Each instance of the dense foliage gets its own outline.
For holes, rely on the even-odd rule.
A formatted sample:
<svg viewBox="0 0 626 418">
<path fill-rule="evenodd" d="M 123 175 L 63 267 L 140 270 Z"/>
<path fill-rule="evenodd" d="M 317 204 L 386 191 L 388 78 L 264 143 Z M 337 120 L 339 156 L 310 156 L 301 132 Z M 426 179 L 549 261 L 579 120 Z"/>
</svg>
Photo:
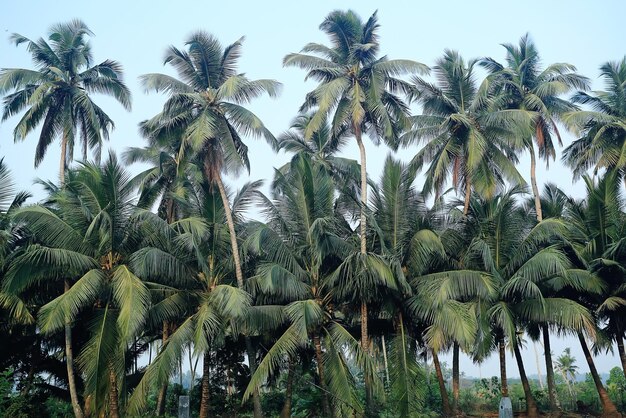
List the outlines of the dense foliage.
<svg viewBox="0 0 626 418">
<path fill-rule="evenodd" d="M 40 181 L 47 196 L 37 204 L 24 204 L 30 195 L 16 191 L 4 162 L 0 164 L 0 416 L 21 416 L 175 416 L 180 395 L 190 395 L 191 416 L 372 417 L 450 416 L 496 409 L 501 397 L 511 397 L 515 408 L 534 418 L 543 410 L 601 411 L 605 417 L 616 416 L 625 403 L 626 215 L 623 198 L 626 161 L 626 58 L 600 66 L 607 90 L 589 93 L 589 80 L 565 62 L 542 66 L 537 49 L 527 34 L 515 45 L 507 44 L 504 65 L 491 58 L 466 60 L 456 51 L 446 50 L 432 68 L 412 60 L 382 56 L 376 13 L 364 21 L 352 11 L 332 11 L 320 25 L 330 43 L 311 43 L 284 58 L 284 65 L 301 68 L 318 85 L 307 95 L 290 128 L 276 137 L 247 106 L 260 95 L 278 96 L 281 86 L 276 80 L 250 80 L 238 70 L 242 39 L 224 47 L 213 35 L 197 30 L 186 39 L 183 48 L 168 47 L 164 61 L 178 76 L 155 73 L 140 77 L 145 89 L 167 95 L 161 112 L 138 125 L 147 145 L 101 159 L 100 150 L 114 124 L 91 96 L 106 93 L 130 110 L 131 97 L 118 62 L 108 60 L 93 67 L 88 26 L 77 20 L 52 27 L 47 39 L 31 40 L 15 33 L 10 40 L 27 46 L 37 69 L 1 69 L 0 93 L 4 95 L 3 121 L 24 111 L 13 132 L 17 142 L 41 128 L 34 162 L 39 163 L 55 139 L 61 142 L 59 181 Z M 288 152 L 292 160 L 277 169 L 265 195 L 258 180 L 232 191 L 224 180 L 259 162 L 249 158 L 246 139 L 262 136 L 273 149 Z M 586 184 L 586 197 L 578 201 L 549 182 L 540 191 L 536 173 L 537 160 L 554 160 L 564 128 L 578 136 L 564 151 L 564 161 Z M 406 163 L 388 155 L 380 179 L 368 177 L 363 136 L 394 150 L 418 144 L 417 153 Z M 461 351 L 477 363 L 494 354 L 500 359 L 500 376 L 471 382 L 460 371 Z M 545 349 L 545 382 L 528 377 L 520 349 L 528 340 L 541 341 Z M 550 337 L 569 334 L 579 340 L 591 373 L 579 381 L 578 364 L 569 349 L 553 359 Z M 594 354 L 617 348 L 622 364 L 604 380 L 594 366 Z M 358 163 L 338 155 L 353 138 L 361 151 Z M 518 169 L 519 157 L 528 152 L 532 164 L 528 180 Z M 139 162 L 147 168 L 133 177 L 124 165 Z M 72 165 L 74 146 L 80 143 L 84 161 Z M 452 368 L 438 359 L 451 350 Z M 517 367 L 519 380 L 506 377 L 509 368 Z M 509 349 L 517 364 L 506 364 Z"/>
</svg>

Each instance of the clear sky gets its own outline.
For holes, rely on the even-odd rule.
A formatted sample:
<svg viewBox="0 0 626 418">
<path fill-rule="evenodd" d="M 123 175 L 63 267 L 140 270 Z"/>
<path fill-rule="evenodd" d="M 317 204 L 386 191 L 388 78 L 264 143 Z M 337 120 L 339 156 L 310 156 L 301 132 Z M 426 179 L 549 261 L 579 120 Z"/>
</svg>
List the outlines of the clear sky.
<svg viewBox="0 0 626 418">
<path fill-rule="evenodd" d="M 445 48 L 459 50 L 465 58 L 489 56 L 502 61 L 505 53 L 500 43 L 514 43 L 528 31 L 537 45 L 544 63 L 567 62 L 575 65 L 581 73 L 591 78 L 595 89 L 599 89 L 598 68 L 604 61 L 621 59 L 624 55 L 626 2 L 615 0 L 596 2 L 579 0 L 475 1 L 452 0 L 445 2 L 399 1 L 258 1 L 218 2 L 181 0 L 177 1 L 113 1 L 106 2 L 68 1 L 0 0 L 0 68 L 32 68 L 25 46 L 16 47 L 8 42 L 9 34 L 16 32 L 34 39 L 45 35 L 52 24 L 75 18 L 83 19 L 96 35 L 92 40 L 95 63 L 111 58 L 121 62 L 125 71 L 125 79 L 133 94 L 133 110 L 129 113 L 111 99 L 97 96 L 96 101 L 117 123 L 108 146 L 117 151 L 144 144 L 137 132 L 137 123 L 158 113 L 164 99 L 161 95 L 143 93 L 138 81 L 139 74 L 170 71 L 161 64 L 165 47 L 171 44 L 182 48 L 185 37 L 195 29 L 210 31 L 226 45 L 246 36 L 240 67 L 250 78 L 272 78 L 284 83 L 282 95 L 277 100 L 261 99 L 250 106 L 275 135 L 287 129 L 305 95 L 315 84 L 303 82 L 304 72 L 298 69 L 282 67 L 282 59 L 287 53 L 296 52 L 308 42 L 328 42 L 318 26 L 331 9 L 352 8 L 365 19 L 378 9 L 382 53 L 392 58 L 408 58 L 432 65 Z M 55 143 L 38 169 L 33 168 L 36 135 L 31 135 L 24 142 L 13 144 L 12 130 L 19 118 L 12 118 L 0 124 L 0 153 L 12 170 L 20 188 L 30 190 L 40 199 L 42 191 L 32 184 L 35 178 L 57 180 L 60 147 Z M 283 154 L 275 155 L 263 141 L 249 140 L 251 173 L 229 181 L 235 185 L 260 178 L 271 179 L 273 170 L 289 158 Z M 557 161 L 551 164 L 549 171 L 538 169 L 539 182 L 553 181 L 578 198 L 584 194 L 581 182 L 573 184 L 570 172 L 559 163 L 560 154 L 557 150 Z M 388 149 L 368 144 L 368 173 L 378 179 Z M 480 368 L 464 358 L 461 368 L 467 375 L 486 376 L 498 373 L 496 356 L 492 356 Z M 582 372 L 588 370 L 576 339 L 561 339 L 553 343 L 553 353 L 558 356 L 566 346 L 571 346 Z M 536 373 L 535 351 L 531 343 L 525 352 L 527 372 Z M 598 358 L 599 370 L 606 371 L 618 364 L 617 358 L 609 355 Z M 345 149 L 344 156 L 358 159 L 357 147 L 353 146 Z M 396 154 L 403 159 L 411 158 L 416 149 L 404 149 Z M 518 375 L 513 359 L 509 357 L 508 370 L 512 376 Z M 524 174 L 528 173 L 529 162 L 525 158 L 518 169 Z M 566 146 L 573 137 L 566 134 L 564 138 Z M 537 345 L 537 354 L 542 355 L 542 347 Z M 541 373 L 545 376 L 545 366 L 541 365 Z"/>
</svg>

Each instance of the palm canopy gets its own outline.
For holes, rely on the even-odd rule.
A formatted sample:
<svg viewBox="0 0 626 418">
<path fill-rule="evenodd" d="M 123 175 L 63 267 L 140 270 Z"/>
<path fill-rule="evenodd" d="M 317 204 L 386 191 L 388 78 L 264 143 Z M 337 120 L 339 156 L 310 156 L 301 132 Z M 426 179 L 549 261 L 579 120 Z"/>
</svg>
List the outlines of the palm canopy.
<svg viewBox="0 0 626 418">
<path fill-rule="evenodd" d="M 561 97 L 573 90 L 586 90 L 589 85 L 589 79 L 576 73 L 576 69 L 573 65 L 565 63 L 553 63 L 542 69 L 539 52 L 527 33 L 520 38 L 518 45 L 508 44 L 501 45 L 506 49 L 505 66 L 490 58 L 480 59 L 479 64 L 491 73 L 484 88 L 495 88 L 496 96 L 493 105 L 496 109 L 517 109 L 535 113 L 531 120 L 532 136 L 542 158 L 548 162 L 556 156 L 553 134 L 561 146 L 562 140 L 556 122 L 567 112 L 577 110 L 576 105 Z M 516 139 L 519 147 L 526 148 L 532 145 L 529 137 Z"/>
<path fill-rule="evenodd" d="M 413 96 L 423 106 L 423 114 L 411 117 L 413 128 L 403 136 L 403 143 L 408 144 L 425 141 L 424 147 L 416 154 L 411 163 L 417 170 L 428 164 L 424 189 L 425 193 L 435 192 L 439 196 L 450 177 L 455 188 L 466 196 L 465 212 L 472 188 L 483 196 L 493 196 L 498 190 L 502 190 L 505 180 L 518 184 L 525 184 L 515 165 L 517 159 L 507 139 L 515 136 L 528 119 L 528 115 L 513 111 L 491 111 L 491 96 L 478 88 L 475 76 L 476 60 L 466 62 L 456 51 L 446 50 L 443 57 L 438 59 L 433 69 L 437 83 L 431 83 L 418 76 L 412 79 L 416 91 Z"/>
<path fill-rule="evenodd" d="M 4 293 L 18 295 L 40 282 L 71 280 L 71 285 L 67 291 L 42 307 L 38 316 L 38 324 L 42 332 L 48 334 L 62 330 L 66 321 L 73 321 L 79 318 L 89 324 L 90 338 L 81 350 L 78 361 L 85 378 L 86 395 L 92 396 L 94 411 L 101 411 L 105 408 L 106 400 L 117 394 L 125 369 L 125 355 L 130 343 L 142 331 L 151 303 L 151 292 L 148 284 L 138 277 L 133 265 L 142 254 L 150 249 L 150 245 L 141 246 L 142 237 L 147 236 L 154 238 L 154 234 L 148 234 L 145 228 L 159 219 L 147 212 L 136 212 L 134 192 L 128 173 L 124 171 L 114 156 L 110 155 L 103 166 L 85 163 L 75 171 L 68 171 L 64 188 L 51 188 L 52 192 L 47 205 L 37 205 L 24 208 L 15 214 L 16 219 L 27 224 L 34 241 L 13 263 L 4 284 Z M 162 275 L 179 273 L 178 269 L 163 270 Z"/>
<path fill-rule="evenodd" d="M 580 137 L 564 150 L 563 160 L 572 168 L 575 177 L 581 176 L 585 172 L 591 168 L 595 174 L 602 169 L 617 170 L 623 177 L 626 169 L 626 96 L 625 92 L 626 76 L 626 57 L 619 61 L 604 63 L 600 68 L 600 76 L 605 80 L 605 90 L 588 93 L 580 91 L 572 97 L 572 102 L 587 106 L 589 110 L 584 110 L 569 112 L 564 116 L 565 123 L 579 133 Z"/>
<path fill-rule="evenodd" d="M 276 139 L 255 114 L 243 106 L 265 93 L 274 98 L 279 94 L 281 85 L 273 80 L 250 80 L 244 75 L 237 72 L 237 66 L 241 53 L 243 38 L 224 48 L 214 36 L 202 31 L 197 31 L 190 35 L 185 43 L 186 49 L 182 50 L 172 46 L 167 49 L 163 63 L 171 65 L 178 74 L 178 78 L 163 74 L 146 74 L 140 78 L 146 91 L 164 91 L 169 97 L 160 113 L 143 124 L 144 132 L 157 137 L 167 131 L 178 130 L 181 136 L 179 155 L 189 151 L 199 155 L 204 162 L 204 173 L 210 181 L 223 171 L 236 173 L 244 167 L 249 170 L 247 147 L 242 138 L 249 135 L 264 137 L 274 147 Z"/>
<path fill-rule="evenodd" d="M 41 129 L 35 155 L 35 167 L 42 161 L 50 144 L 59 137 L 62 141 L 62 167 L 73 158 L 75 145 L 79 138 L 82 143 L 83 160 L 87 158 L 87 150 L 92 148 L 99 159 L 103 140 L 108 139 L 110 130 L 114 127 L 113 121 L 92 99 L 92 94 L 103 94 L 111 96 L 127 109 L 131 109 L 131 93 L 123 81 L 121 64 L 110 59 L 92 66 L 92 49 L 87 37 L 93 34 L 81 20 L 73 20 L 52 27 L 49 32 L 48 40 L 43 39 L 33 40 L 18 34 L 13 34 L 10 39 L 17 45 L 26 44 L 37 69 L 3 68 L 0 72 L 0 94 L 7 94 L 4 98 L 3 121 L 27 109 L 13 131 L 15 141 L 23 140 L 41 124 Z"/>
<path fill-rule="evenodd" d="M 308 94 L 302 110 L 316 108 L 314 115 L 304 132 L 306 139 L 311 138 L 314 133 L 323 127 L 327 115 L 332 114 L 331 123 L 334 132 L 338 133 L 345 129 L 360 137 L 360 132 L 367 132 L 374 141 L 381 139 L 395 148 L 399 145 L 398 138 L 403 129 L 408 129 L 408 108 L 398 94 L 405 94 L 410 91 L 410 85 L 397 77 L 406 74 L 425 74 L 429 67 L 414 61 L 401 59 L 391 60 L 384 56 L 379 58 L 380 45 L 378 35 L 379 24 L 376 12 L 365 23 L 354 11 L 334 11 L 329 14 L 319 27 L 330 39 L 330 46 L 314 43 L 306 44 L 301 52 L 289 54 L 283 60 L 284 66 L 294 66 L 307 70 L 307 78 L 311 78 L 319 82 L 318 87 Z"/>
</svg>

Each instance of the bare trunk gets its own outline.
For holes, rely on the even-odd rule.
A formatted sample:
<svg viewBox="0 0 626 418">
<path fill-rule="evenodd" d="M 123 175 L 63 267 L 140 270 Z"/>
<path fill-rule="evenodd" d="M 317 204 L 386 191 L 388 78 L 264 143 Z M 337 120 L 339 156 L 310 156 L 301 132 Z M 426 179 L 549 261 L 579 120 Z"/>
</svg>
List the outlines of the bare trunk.
<svg viewBox="0 0 626 418">
<path fill-rule="evenodd" d="M 437 377 L 440 393 L 442 400 L 442 408 L 444 416 L 450 416 L 452 411 L 451 410 L 447 390 L 445 385 L 445 381 L 443 375 L 437 353 L 433 349 L 432 351 L 433 362 Z"/>
<path fill-rule="evenodd" d="M 468 175 L 466 181 L 466 188 L 465 193 L 464 204 L 463 215 L 466 217 L 469 211 L 469 208 L 471 196 L 471 182 Z"/>
<path fill-rule="evenodd" d="M 625 377 L 626 377 L 626 354 L 624 346 L 624 342 L 621 333 L 618 333 L 617 338 L 616 336 L 618 350 L 621 363 L 622 367 Z"/>
<path fill-rule="evenodd" d="M 541 222 L 543 218 L 541 205 L 540 196 L 537 184 L 536 175 L 536 159 L 534 150 L 534 146 L 532 143 L 529 149 L 531 160 L 531 164 L 530 168 L 531 172 L 531 185 L 533 193 L 534 200 L 537 219 L 538 222 Z"/>
<path fill-rule="evenodd" d="M 288 365 L 288 372 L 286 385 L 285 396 L 285 401 L 282 410 L 280 414 L 280 418 L 290 418 L 291 416 L 292 395 L 293 389 L 293 382 L 295 369 L 294 360 L 289 356 Z"/>
<path fill-rule="evenodd" d="M 607 417 L 615 417 L 622 416 L 617 411 L 616 407 L 609 397 L 607 392 L 604 387 L 598 373 L 592 356 L 583 335 L 579 332 L 578 337 L 591 373 L 602 405 L 603 412 L 602 416 Z"/>
<path fill-rule="evenodd" d="M 500 372 L 501 384 L 501 393 L 502 397 L 509 397 L 508 387 L 508 383 L 506 367 L 506 355 L 504 338 L 500 338 L 498 343 L 499 351 Z"/>
<path fill-rule="evenodd" d="M 383 359 L 384 361 L 385 375 L 387 383 L 389 386 L 391 384 L 390 380 L 389 371 L 388 360 L 386 346 L 385 336 L 383 335 L 381 336 L 382 340 L 381 342 L 382 344 Z"/>
<path fill-rule="evenodd" d="M 526 404 L 526 415 L 530 418 L 535 418 L 539 417 L 539 414 L 537 405 L 532 394 L 530 386 L 525 370 L 522 357 L 517 343 L 513 341 L 514 352 L 520 375 L 520 377 L 524 391 Z"/>
<path fill-rule="evenodd" d="M 229 201 L 220 175 L 218 174 L 215 178 L 221 197 L 224 209 L 229 232 L 237 282 L 239 288 L 243 290 L 244 288 L 244 284 L 240 258 L 234 223 Z M 253 355 L 251 342 L 248 336 L 245 336 L 248 357 L 250 370 L 252 375 L 256 370 L 256 356 Z M 262 418 L 263 416 L 259 392 L 256 388 L 253 393 L 254 418 Z"/>
<path fill-rule="evenodd" d="M 72 336 L 72 328 L 69 316 L 65 319 L 65 346 L 66 362 L 68 378 L 68 387 L 69 389 L 71 402 L 74 414 L 76 418 L 83 418 L 83 412 L 80 406 L 76 385 L 74 370 L 74 366 Z M 64 282 L 64 293 L 68 292 L 70 288 L 69 281 L 66 279 Z"/>
<path fill-rule="evenodd" d="M 458 415 L 460 411 L 459 399 L 460 393 L 460 377 L 459 364 L 460 348 L 458 343 L 454 341 L 453 346 L 453 357 L 452 374 L 453 372 L 452 381 L 453 405 L 453 411 L 455 415 Z"/>
<path fill-rule="evenodd" d="M 208 418 L 209 414 L 210 390 L 209 386 L 210 358 L 210 352 L 206 351 L 204 355 L 203 362 L 203 372 L 201 384 L 201 398 L 199 418 Z"/>
<path fill-rule="evenodd" d="M 559 401 L 557 397 L 556 386 L 554 378 L 554 372 L 551 354 L 551 347 L 549 329 L 546 323 L 542 327 L 543 338 L 544 348 L 544 353 L 546 368 L 546 374 L 548 390 L 550 410 L 553 411 L 560 409 Z"/>
<path fill-rule="evenodd" d="M 159 390 L 157 400 L 156 413 L 158 417 L 164 415 L 165 409 L 165 402 L 167 393 L 168 383 L 169 382 L 165 381 Z M 162 338 L 162 351 L 167 341 L 169 336 L 169 329 L 167 321 L 163 321 Z"/>
<path fill-rule="evenodd" d="M 110 381 L 109 396 L 109 418 L 120 418 L 119 411 L 119 399 L 117 385 L 117 377 L 112 368 L 109 374 Z"/>
<path fill-rule="evenodd" d="M 324 413 L 324 417 L 331 417 L 332 415 L 330 404 L 328 397 L 328 392 L 326 386 L 323 363 L 321 345 L 320 339 L 318 335 L 314 335 L 313 339 L 315 350 L 316 359 L 320 384 L 320 387 L 322 391 L 322 406 Z"/>
</svg>

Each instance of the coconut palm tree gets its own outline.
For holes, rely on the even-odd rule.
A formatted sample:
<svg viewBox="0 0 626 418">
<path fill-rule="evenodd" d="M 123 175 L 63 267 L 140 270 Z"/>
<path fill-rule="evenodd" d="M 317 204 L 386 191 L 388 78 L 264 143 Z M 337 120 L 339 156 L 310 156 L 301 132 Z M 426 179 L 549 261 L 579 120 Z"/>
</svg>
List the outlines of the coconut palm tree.
<svg viewBox="0 0 626 418">
<path fill-rule="evenodd" d="M 128 175 L 120 165 L 114 155 L 110 154 L 103 166 L 84 163 L 78 170 L 68 172 L 64 187 L 58 188 L 49 198 L 50 207 L 39 205 L 25 208 L 16 213 L 16 219 L 26 223 L 34 241 L 16 261 L 9 272 L 5 290 L 13 294 L 19 294 L 37 282 L 66 276 L 73 280 L 68 290 L 42 307 L 39 313 L 38 323 L 42 333 L 49 334 L 62 329 L 67 321 L 71 322 L 79 318 L 89 324 L 90 337 L 81 350 L 78 363 L 85 378 L 86 413 L 103 413 L 106 409 L 111 417 L 120 417 L 119 393 L 124 384 L 126 352 L 144 325 L 151 303 L 150 290 L 132 267 L 133 260 L 144 248 L 138 248 L 139 237 L 143 236 L 142 225 L 147 225 L 154 216 L 146 212 L 139 218 L 134 213 L 133 188 Z"/>
<path fill-rule="evenodd" d="M 35 41 L 18 34 L 13 34 L 10 39 L 17 45 L 26 43 L 37 70 L 7 68 L 0 70 L 0 94 L 11 93 L 4 96 L 2 122 L 26 109 L 27 110 L 14 129 L 14 141 L 21 141 L 41 124 L 41 129 L 35 155 L 35 167 L 42 161 L 50 144 L 59 137 L 61 141 L 61 151 L 59 171 L 60 182 L 64 181 L 67 162 L 72 161 L 77 137 L 82 140 L 83 160 L 87 160 L 87 149 L 92 148 L 99 159 L 103 139 L 107 139 L 114 124 L 108 115 L 92 101 L 91 95 L 97 93 L 112 96 L 129 111 L 131 106 L 131 93 L 123 81 L 121 64 L 110 59 L 91 67 L 92 57 L 91 45 L 86 37 L 93 34 L 81 20 L 73 20 L 69 22 L 54 25 L 49 31 L 48 41 L 42 38 Z M 66 359 L 70 391 L 75 417 L 82 417 L 74 378 L 71 329 L 66 325 Z"/>
<path fill-rule="evenodd" d="M 348 354 L 355 357 L 360 368 L 376 382 L 372 359 L 365 354 L 347 328 L 345 296 L 333 282 L 333 270 L 342 258 L 353 252 L 354 246 L 344 240 L 352 233 L 345 220 L 338 217 L 335 208 L 335 187 L 331 176 L 324 165 L 316 163 L 310 156 L 303 153 L 292 158 L 288 171 L 277 172 L 273 185 L 272 199 L 261 196 L 263 210 L 268 219 L 268 224 L 253 223 L 248 241 L 249 249 L 261 257 L 256 276 L 250 281 L 253 293 L 270 301 L 285 303 L 283 314 L 287 324 L 259 365 L 246 392 L 247 397 L 268 378 L 277 365 L 288 358 L 297 359 L 299 349 L 310 348 L 314 350 L 319 382 L 322 393 L 322 409 L 325 416 L 344 416 L 355 412 L 362 413 L 363 409 L 358 400 L 355 387 L 355 378 L 349 368 Z M 382 261 L 378 260 L 377 268 L 384 268 Z"/>
<path fill-rule="evenodd" d="M 576 358 L 571 355 L 571 350 L 568 346 L 558 358 L 555 361 L 556 370 L 562 375 L 570 393 L 572 400 L 575 401 L 575 392 L 573 386 L 576 380 L 576 376 L 578 372 L 578 366 L 574 363 L 576 363 Z"/>
<path fill-rule="evenodd" d="M 473 189 L 483 196 L 493 196 L 503 185 L 505 180 L 515 184 L 525 184 L 515 165 L 517 161 L 513 151 L 506 139 L 517 133 L 520 123 L 529 118 L 521 112 L 491 111 L 489 92 L 479 91 L 474 72 L 477 60 L 466 62 L 456 51 L 446 50 L 443 57 L 438 59 L 433 69 L 437 80 L 435 85 L 418 76 L 412 79 L 416 92 L 412 97 L 423 106 L 423 114 L 412 117 L 413 129 L 402 137 L 405 145 L 426 141 L 411 163 L 419 170 L 428 163 L 424 191 L 427 195 L 434 191 L 436 196 L 440 196 L 447 181 L 451 178 L 453 187 L 464 196 L 463 213 L 467 214 Z"/>
<path fill-rule="evenodd" d="M 563 159 L 566 164 L 573 169 L 574 176 L 578 177 L 591 168 L 595 175 L 600 169 L 616 170 L 623 179 L 626 168 L 626 99 L 624 93 L 624 84 L 626 80 L 626 56 L 622 60 L 604 63 L 600 68 L 600 75 L 604 80 L 607 89 L 591 93 L 579 92 L 572 97 L 572 102 L 588 106 L 591 110 L 583 110 L 565 113 L 563 120 L 567 125 L 580 134 L 580 138 L 574 141 L 564 150 Z"/>
<path fill-rule="evenodd" d="M 320 25 L 320 29 L 330 37 L 330 46 L 314 43 L 306 44 L 301 52 L 289 54 L 283 60 L 284 66 L 294 66 L 307 70 L 307 77 L 319 81 L 319 85 L 308 94 L 301 110 L 315 109 L 315 113 L 304 132 L 305 138 L 309 139 L 323 127 L 325 120 L 331 120 L 332 130 L 335 135 L 345 131 L 353 135 L 359 148 L 361 176 L 360 183 L 360 252 L 363 259 L 367 255 L 367 225 L 366 210 L 368 202 L 367 189 L 366 153 L 362 135 L 366 134 L 376 142 L 382 140 L 393 148 L 398 146 L 400 133 L 408 128 L 408 107 L 398 94 L 411 90 L 407 83 L 396 77 L 406 74 L 424 74 L 428 69 L 425 65 L 409 60 L 389 60 L 385 57 L 379 57 L 380 45 L 378 38 L 379 21 L 375 12 L 365 23 L 354 11 L 337 11 L 330 13 Z M 368 310 L 366 301 L 361 301 L 361 346 L 366 353 L 369 349 L 368 334 Z"/>
<path fill-rule="evenodd" d="M 244 167 L 249 169 L 247 148 L 241 137 L 248 135 L 261 136 L 274 145 L 276 140 L 259 118 L 243 106 L 266 92 L 270 97 L 277 97 L 281 85 L 273 80 L 250 80 L 242 74 L 237 74 L 237 62 L 241 55 L 242 39 L 224 48 L 215 37 L 205 32 L 196 31 L 186 41 L 186 50 L 180 50 L 172 46 L 166 52 L 164 63 L 172 65 L 178 74 L 179 79 L 163 74 L 148 74 L 141 77 L 145 90 L 165 91 L 169 96 L 162 111 L 143 126 L 151 135 L 158 136 L 160 132 L 175 128 L 182 128 L 181 150 L 195 154 L 201 163 L 206 180 L 220 191 L 228 225 L 238 286 L 243 289 L 244 281 L 234 223 L 222 177 L 223 173 L 237 174 Z M 262 416 L 260 399 L 257 393 L 254 397 L 255 417 Z M 254 358 L 250 365 L 254 370 Z"/>
</svg>

